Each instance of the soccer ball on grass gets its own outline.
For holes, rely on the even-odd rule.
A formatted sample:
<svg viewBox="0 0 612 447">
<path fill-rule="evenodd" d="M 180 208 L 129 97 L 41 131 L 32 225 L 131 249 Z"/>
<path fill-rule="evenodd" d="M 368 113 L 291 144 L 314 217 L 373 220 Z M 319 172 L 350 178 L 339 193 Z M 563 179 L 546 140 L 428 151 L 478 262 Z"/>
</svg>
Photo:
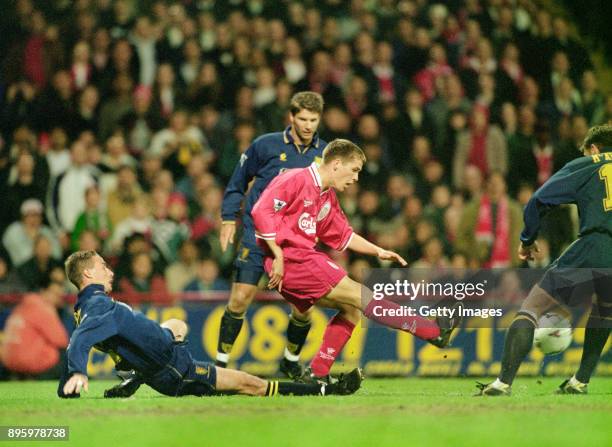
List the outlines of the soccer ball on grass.
<svg viewBox="0 0 612 447">
<path fill-rule="evenodd" d="M 535 329 L 534 340 L 534 346 L 538 347 L 541 352 L 546 355 L 552 355 L 561 353 L 568 348 L 572 341 L 572 330 L 570 321 L 566 318 L 556 313 L 547 313 L 542 315 L 538 322 L 538 328 Z"/>
</svg>

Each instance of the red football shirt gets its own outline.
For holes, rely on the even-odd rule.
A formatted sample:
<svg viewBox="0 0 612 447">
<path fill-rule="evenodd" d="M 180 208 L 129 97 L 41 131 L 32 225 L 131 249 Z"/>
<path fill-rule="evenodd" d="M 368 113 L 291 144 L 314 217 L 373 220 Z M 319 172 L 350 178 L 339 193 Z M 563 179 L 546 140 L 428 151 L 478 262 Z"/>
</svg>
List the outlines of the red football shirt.
<svg viewBox="0 0 612 447">
<path fill-rule="evenodd" d="M 273 239 L 282 248 L 286 258 L 291 259 L 292 254 L 299 257 L 299 252 L 305 249 L 313 251 L 318 239 L 333 249 L 344 250 L 349 244 L 354 233 L 338 202 L 335 191 L 331 188 L 323 190 L 317 166 L 314 162 L 307 168 L 290 170 L 276 177 L 263 192 L 252 211 L 256 237 L 260 239 Z"/>
</svg>

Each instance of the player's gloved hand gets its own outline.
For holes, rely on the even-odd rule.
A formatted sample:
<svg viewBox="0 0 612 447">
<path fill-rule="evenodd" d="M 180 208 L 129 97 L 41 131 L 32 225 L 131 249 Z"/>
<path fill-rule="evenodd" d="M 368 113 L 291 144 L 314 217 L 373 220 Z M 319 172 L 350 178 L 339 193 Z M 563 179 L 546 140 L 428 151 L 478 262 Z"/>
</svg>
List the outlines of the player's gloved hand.
<svg viewBox="0 0 612 447">
<path fill-rule="evenodd" d="M 392 251 L 381 249 L 377 252 L 377 257 L 382 260 L 387 260 L 394 261 L 399 263 L 403 266 L 407 266 L 407 261 L 406 261 L 398 254 Z"/>
<path fill-rule="evenodd" d="M 268 286 L 269 289 L 277 289 L 280 293 L 282 290 L 282 283 L 284 272 L 284 260 L 282 256 L 276 256 L 272 264 L 271 272 L 269 273 L 270 279 Z"/>
<path fill-rule="evenodd" d="M 236 223 L 232 221 L 224 221 L 221 228 L 220 235 L 220 244 L 223 253 L 227 250 L 229 243 L 234 244 L 234 238 L 236 230 Z"/>
<path fill-rule="evenodd" d="M 537 241 L 530 245 L 524 245 L 522 241 L 519 246 L 518 253 L 520 259 L 529 261 L 535 259 L 535 253 L 540 253 L 539 247 Z"/>
</svg>

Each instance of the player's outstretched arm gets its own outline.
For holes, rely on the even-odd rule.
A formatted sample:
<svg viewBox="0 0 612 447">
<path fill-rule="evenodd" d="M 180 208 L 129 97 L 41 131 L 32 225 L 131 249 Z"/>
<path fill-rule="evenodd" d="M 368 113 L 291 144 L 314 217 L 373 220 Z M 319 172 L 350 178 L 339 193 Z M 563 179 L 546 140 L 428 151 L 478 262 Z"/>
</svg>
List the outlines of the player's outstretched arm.
<svg viewBox="0 0 612 447">
<path fill-rule="evenodd" d="M 114 321 L 109 312 L 107 312 L 101 316 L 91 316 L 84 321 L 76 328 L 71 337 L 67 352 L 67 370 L 60 381 L 60 385 L 58 392 L 58 396 L 63 398 L 78 396 L 81 390 L 88 391 L 88 382 L 86 373 L 87 369 L 87 363 L 90 351 L 94 345 L 113 336 L 118 332 Z M 63 388 L 61 384 L 64 383 Z"/>
<path fill-rule="evenodd" d="M 398 254 L 392 251 L 384 249 L 368 241 L 358 234 L 353 234 L 347 248 L 358 253 L 370 255 L 378 257 L 381 260 L 388 260 L 397 262 L 403 266 L 407 266 L 407 262 Z"/>
</svg>

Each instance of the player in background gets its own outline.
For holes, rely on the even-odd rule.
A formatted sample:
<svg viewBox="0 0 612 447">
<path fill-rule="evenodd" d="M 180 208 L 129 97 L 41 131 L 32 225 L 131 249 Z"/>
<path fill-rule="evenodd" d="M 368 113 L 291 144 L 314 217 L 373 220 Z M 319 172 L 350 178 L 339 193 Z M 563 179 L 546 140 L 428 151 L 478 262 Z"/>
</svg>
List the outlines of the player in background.
<svg viewBox="0 0 612 447">
<path fill-rule="evenodd" d="M 258 290 L 258 284 L 264 272 L 263 263 L 264 253 L 256 244 L 251 210 L 262 192 L 274 177 L 288 169 L 307 166 L 315 160 L 319 160 L 326 143 L 318 137 L 317 130 L 324 107 L 323 98 L 318 93 L 306 91 L 295 94 L 291 99 L 289 116 L 290 124 L 284 131 L 262 135 L 256 139 L 242 156 L 225 191 L 222 207 L 222 226 L 220 235 L 221 247 L 224 252 L 233 241 L 236 233 L 236 221 L 240 214 L 242 201 L 246 197 L 242 222 L 243 232 L 235 264 L 235 274 L 229 301 L 221 320 L 216 359 L 216 365 L 225 367 L 229 361 L 231 350 L 243 324 L 245 314 Z M 287 346 L 279 367 L 280 371 L 292 378 L 300 376 L 303 370 L 299 363 L 299 355 L 311 326 L 309 313 L 292 308 L 287 331 Z"/>
<path fill-rule="evenodd" d="M 590 128 L 581 147 L 583 156 L 568 163 L 537 190 L 528 203 L 524 212 L 524 228 L 519 249 L 519 256 L 524 260 L 531 260 L 538 251 L 536 240 L 542 216 L 553 207 L 563 204 L 577 204 L 580 220 L 579 237 L 551 264 L 538 284 L 533 287 L 507 332 L 499 377 L 491 384 L 479 384 L 480 395 L 510 395 L 513 381 L 521 363 L 532 348 L 534 333 L 540 317 L 549 310 L 564 305 L 576 305 L 596 295 L 586 327 L 582 357 L 579 368 L 575 375 L 561 384 L 558 391 L 562 394 L 585 394 L 590 379 L 598 362 L 609 335 L 612 322 L 612 211 L 612 125 L 603 125 Z"/>
<path fill-rule="evenodd" d="M 342 378 L 339 382 L 328 386 L 267 381 L 240 371 L 217 367 L 211 364 L 194 360 L 184 342 L 188 326 L 180 320 L 170 320 L 161 325 L 132 310 L 128 305 L 114 300 L 108 295 L 112 289 L 113 273 L 102 258 L 94 251 L 82 251 L 71 254 L 65 265 L 68 278 L 79 290 L 77 301 L 74 308 L 77 327 L 72 334 L 67 352 L 67 366 L 57 390 L 59 397 L 79 397 L 81 390 L 88 391 L 87 363 L 90 350 L 94 347 L 109 354 L 114 361 L 118 370 L 132 371 L 131 376 L 122 383 L 105 392 L 105 397 L 129 397 L 144 383 L 161 393 L 169 396 L 231 394 L 241 394 L 258 396 L 352 394 L 359 388 L 362 379 L 360 370 L 356 369 Z"/>
<path fill-rule="evenodd" d="M 359 147 L 348 140 L 336 139 L 325 147 L 321 166 L 314 163 L 307 168 L 291 170 L 274 179 L 262 194 L 252 211 L 258 240 L 266 249 L 265 268 L 270 277 L 269 288 L 278 290 L 284 298 L 302 312 L 307 312 L 313 304 L 337 310 L 337 314 L 328 323 L 320 349 L 303 378 L 330 383 L 329 371 L 360 320 L 361 314 L 388 327 L 409 332 L 439 347 L 447 346 L 452 330 L 459 324 L 459 318 L 439 317 L 436 322 L 416 316 L 397 315 L 404 308 L 389 300 L 373 300 L 371 291 L 361 284 L 349 278 L 345 270 L 334 262 L 324 253 L 315 249 L 317 240 L 336 250 L 350 250 L 407 265 L 406 261 L 396 253 L 383 249 L 354 233 L 339 205 L 335 190 L 342 191 L 356 181 L 365 161 L 365 155 Z"/>
</svg>

